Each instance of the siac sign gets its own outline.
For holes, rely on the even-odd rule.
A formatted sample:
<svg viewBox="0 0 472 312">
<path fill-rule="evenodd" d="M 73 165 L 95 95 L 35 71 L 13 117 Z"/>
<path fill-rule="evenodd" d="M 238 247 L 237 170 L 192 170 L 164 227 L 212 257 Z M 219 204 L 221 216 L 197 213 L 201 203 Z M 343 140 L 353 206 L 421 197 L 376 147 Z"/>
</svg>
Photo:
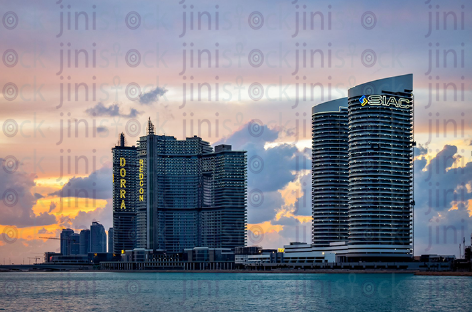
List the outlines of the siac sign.
<svg viewBox="0 0 472 312">
<path fill-rule="evenodd" d="M 413 101 L 412 99 L 405 98 L 401 97 L 397 97 L 381 95 L 370 95 L 367 97 L 363 95 L 359 100 L 359 101 L 363 107 L 364 106 L 368 104 L 371 105 L 377 106 L 381 105 L 386 106 L 394 106 L 398 108 L 411 108 Z"/>
</svg>

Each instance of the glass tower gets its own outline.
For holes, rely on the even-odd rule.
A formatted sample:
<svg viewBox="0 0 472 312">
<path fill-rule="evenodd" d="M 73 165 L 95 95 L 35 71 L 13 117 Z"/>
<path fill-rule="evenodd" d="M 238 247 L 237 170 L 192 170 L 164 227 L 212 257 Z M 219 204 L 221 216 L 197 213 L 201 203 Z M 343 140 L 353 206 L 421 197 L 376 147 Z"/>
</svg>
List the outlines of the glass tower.
<svg viewBox="0 0 472 312">
<path fill-rule="evenodd" d="M 217 145 L 215 153 L 209 143 L 196 136 L 180 140 L 171 136 L 155 135 L 152 123 L 148 121 L 148 135 L 141 137 L 138 143 L 138 182 L 137 247 L 141 248 L 165 250 L 170 253 L 179 253 L 185 249 L 201 246 L 217 248 L 245 246 L 246 201 L 246 156 L 244 151 L 232 151 L 229 145 Z"/>
<path fill-rule="evenodd" d="M 313 219 L 312 238 L 314 247 L 329 247 L 332 242 L 348 241 L 348 184 L 349 180 L 348 167 L 348 102 L 347 97 L 315 105 L 312 109 L 312 212 Z"/>
<path fill-rule="evenodd" d="M 349 224 L 348 257 L 355 261 L 366 258 L 374 260 L 386 257 L 409 258 L 413 255 L 413 151 L 413 78 L 411 74 L 377 80 L 356 86 L 348 90 L 349 124 Z"/>
<path fill-rule="evenodd" d="M 107 248 L 106 243 L 106 233 L 104 228 L 103 225 L 97 222 L 92 222 L 92 224 L 90 227 L 90 252 L 99 253 L 107 252 L 106 251 Z"/>
<path fill-rule="evenodd" d="M 138 193 L 138 171 L 137 150 L 135 146 L 126 146 L 124 134 L 121 132 L 118 145 L 112 148 L 113 160 L 113 218 L 112 243 L 108 246 L 113 248 L 107 252 L 119 254 L 126 250 L 133 250 L 136 246 L 136 220 Z"/>
<path fill-rule="evenodd" d="M 88 229 L 82 229 L 80 233 L 80 247 L 79 254 L 83 255 L 87 255 L 90 251 L 90 230 Z"/>
</svg>

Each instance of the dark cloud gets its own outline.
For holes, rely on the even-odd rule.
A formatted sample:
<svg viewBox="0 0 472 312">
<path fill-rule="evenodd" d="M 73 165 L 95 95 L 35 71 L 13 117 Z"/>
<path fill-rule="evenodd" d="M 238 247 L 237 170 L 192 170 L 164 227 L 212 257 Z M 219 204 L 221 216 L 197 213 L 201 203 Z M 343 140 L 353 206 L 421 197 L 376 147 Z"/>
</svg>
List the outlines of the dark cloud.
<svg viewBox="0 0 472 312">
<path fill-rule="evenodd" d="M 233 150 L 243 150 L 247 151 L 248 168 L 248 223 L 259 223 L 272 220 L 276 214 L 284 205 L 284 200 L 279 191 L 286 187 L 288 183 L 294 181 L 301 170 L 307 169 L 311 168 L 309 157 L 310 151 L 306 150 L 301 152 L 292 144 L 282 144 L 265 149 L 265 144 L 273 142 L 278 139 L 280 131 L 276 129 L 269 128 L 265 125 L 257 126 L 252 121 L 230 136 L 215 143 L 215 145 L 222 144 L 228 144 L 232 145 Z"/>
<path fill-rule="evenodd" d="M 72 221 L 72 227 L 75 229 L 86 229 L 90 228 L 90 225 L 95 221 L 100 222 L 104 226 L 106 230 L 113 226 L 112 200 L 108 200 L 105 207 L 100 207 L 93 211 L 88 212 L 80 211 L 76 217 Z"/>
<path fill-rule="evenodd" d="M 301 222 L 295 218 L 291 217 L 287 217 L 283 216 L 278 220 L 274 220 L 270 223 L 274 225 L 295 226 L 301 224 Z"/>
<path fill-rule="evenodd" d="M 414 156 L 419 156 L 427 154 L 428 150 L 427 148 L 421 145 L 416 146 L 418 147 L 414 147 Z"/>
<path fill-rule="evenodd" d="M 62 189 L 49 194 L 51 196 L 70 197 L 74 197 L 96 199 L 108 199 L 112 198 L 112 168 L 108 166 L 105 166 L 100 169 L 93 172 L 88 177 L 74 177 L 70 179 L 68 183 L 64 185 Z"/>
<path fill-rule="evenodd" d="M 312 199 L 311 195 L 312 189 L 312 176 L 311 171 L 309 173 L 300 177 L 300 187 L 297 194 L 297 199 L 291 210 L 294 215 L 305 216 L 312 216 Z"/>
<path fill-rule="evenodd" d="M 18 227 L 41 226 L 55 224 L 56 220 L 55 216 L 46 213 L 34 214 L 32 207 L 36 204 L 38 197 L 32 194 L 32 189 L 35 185 L 34 179 L 37 177 L 34 174 L 30 175 L 25 172 L 18 171 L 8 174 L 4 170 L 0 170 L 0 194 L 1 198 L 0 205 L 0 224 L 5 225 L 9 225 Z M 0 158 L 0 163 L 4 163 L 4 160 Z"/>
<path fill-rule="evenodd" d="M 111 227 L 113 223 L 112 200 L 108 200 L 105 207 L 100 207 L 92 211 L 87 212 L 79 211 L 76 217 L 72 218 L 68 216 L 64 216 L 60 217 L 60 223 L 61 227 L 65 227 L 69 228 L 74 229 L 78 232 L 82 229 L 89 229 L 93 221 L 94 222 L 100 222 L 104 226 L 107 231 Z"/>
<path fill-rule="evenodd" d="M 156 89 L 150 91 L 150 92 L 142 94 L 139 97 L 139 103 L 144 105 L 148 105 L 158 101 L 160 96 L 164 95 L 167 91 L 168 90 L 158 87 L 154 88 Z"/>
<path fill-rule="evenodd" d="M 42 229 L 38 230 L 38 234 L 50 234 L 48 235 L 53 234 L 55 233 L 48 231 L 43 227 Z"/>
<path fill-rule="evenodd" d="M 275 216 L 277 212 L 284 204 L 284 200 L 281 195 L 278 191 L 268 192 L 263 192 L 261 191 L 258 195 L 262 194 L 262 199 L 255 200 L 255 199 L 251 197 L 256 195 L 257 189 L 248 189 L 248 200 L 247 207 L 248 223 L 251 224 L 260 223 L 272 220 Z"/>
<path fill-rule="evenodd" d="M 264 192 L 272 192 L 283 188 L 290 182 L 295 181 L 298 171 L 311 168 L 311 162 L 305 150 L 300 153 L 294 144 L 282 144 L 265 149 L 265 144 L 273 142 L 278 138 L 280 131 L 268 128 L 265 124 L 254 130 L 253 123 L 249 123 L 228 137 L 219 141 L 214 145 L 223 144 L 229 144 L 233 146 L 233 150 L 243 150 L 247 151 L 248 170 L 248 189 L 255 188 L 259 189 Z"/>
<path fill-rule="evenodd" d="M 37 199 L 43 198 L 44 196 L 38 193 L 34 193 L 34 197 Z"/>
<path fill-rule="evenodd" d="M 50 203 L 49 213 L 53 212 L 53 211 L 57 206 L 57 204 L 53 202 Z"/>
<path fill-rule="evenodd" d="M 120 110 L 120 106 L 117 104 L 111 104 L 111 105 L 107 107 L 101 102 L 98 102 L 94 107 L 86 109 L 86 113 L 91 116 L 117 117 L 131 118 L 135 118 L 142 112 L 138 112 L 135 108 L 131 108 L 129 114 L 123 114 Z"/>
<path fill-rule="evenodd" d="M 105 127 L 99 126 L 98 128 L 97 126 L 97 131 L 98 133 L 107 132 L 107 128 Z"/>
<path fill-rule="evenodd" d="M 469 192 L 467 185 L 472 185 L 472 162 L 462 165 L 463 159 L 457 152 L 457 146 L 446 145 L 428 164 L 424 156 L 414 162 L 415 176 L 415 254 L 437 253 L 442 254 L 458 254 L 458 245 L 464 236 L 468 237 L 472 228 L 472 220 L 469 216 L 470 207 L 469 202 L 472 198 L 472 192 Z"/>
<path fill-rule="evenodd" d="M 426 166 L 426 159 L 422 158 L 415 161 L 414 165 L 415 169 L 415 199 L 417 207 L 428 207 L 431 211 L 442 212 L 453 207 L 454 199 L 458 201 L 465 201 L 472 198 L 472 193 L 468 193 L 465 185 L 472 183 L 472 162 L 467 163 L 463 168 L 460 164 L 462 156 L 458 155 L 456 146 L 446 145 Z"/>
</svg>

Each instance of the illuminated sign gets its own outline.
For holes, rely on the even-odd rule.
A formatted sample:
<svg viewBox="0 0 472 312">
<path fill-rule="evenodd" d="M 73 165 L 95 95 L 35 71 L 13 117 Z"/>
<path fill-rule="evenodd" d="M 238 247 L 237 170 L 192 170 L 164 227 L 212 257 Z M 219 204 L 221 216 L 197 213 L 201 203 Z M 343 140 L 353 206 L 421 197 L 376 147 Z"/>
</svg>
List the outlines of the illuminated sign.
<svg viewBox="0 0 472 312">
<path fill-rule="evenodd" d="M 284 251 L 284 248 L 278 248 L 278 252 L 281 253 L 285 252 Z"/>
<path fill-rule="evenodd" d="M 367 104 L 375 106 L 383 105 L 384 106 L 389 106 L 393 105 L 398 108 L 410 108 L 413 101 L 412 99 L 404 98 L 402 97 L 398 98 L 393 96 L 377 95 L 370 95 L 367 97 L 363 95 L 359 100 L 359 101 L 363 107 Z"/>
<path fill-rule="evenodd" d="M 139 162 L 139 201 L 144 201 L 144 195 L 143 197 L 144 192 L 143 185 L 144 178 L 143 174 L 143 170 L 144 164 L 143 159 L 140 159 Z"/>
<path fill-rule="evenodd" d="M 126 195 L 126 189 L 125 191 L 126 185 L 126 178 L 125 180 L 126 174 L 126 169 L 124 168 L 126 164 L 126 162 L 125 158 L 121 157 L 120 160 L 120 194 L 121 204 L 120 209 L 126 209 L 125 201 Z"/>
</svg>

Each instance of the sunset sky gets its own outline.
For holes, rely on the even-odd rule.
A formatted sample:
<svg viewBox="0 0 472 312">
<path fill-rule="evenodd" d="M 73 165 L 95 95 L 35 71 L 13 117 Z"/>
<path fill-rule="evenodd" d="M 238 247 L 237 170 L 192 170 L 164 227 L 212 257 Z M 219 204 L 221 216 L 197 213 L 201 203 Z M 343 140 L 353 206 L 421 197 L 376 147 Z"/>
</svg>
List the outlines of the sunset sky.
<svg viewBox="0 0 472 312">
<path fill-rule="evenodd" d="M 18 1 L 2 1 L 0 36 L 2 61 L 0 65 L 0 163 L 0 262 L 28 263 L 28 257 L 42 256 L 45 251 L 59 251 L 59 242 L 39 237 L 58 237 L 61 229 L 69 227 L 78 231 L 98 220 L 108 229 L 112 224 L 111 148 L 117 143 L 119 133 L 124 132 L 130 146 L 145 132 L 145 124 L 150 116 L 158 134 L 172 135 L 179 139 L 197 134 L 212 144 L 225 143 L 248 152 L 248 244 L 276 248 L 293 241 L 311 242 L 311 107 L 321 102 L 347 96 L 348 89 L 354 85 L 391 76 L 413 73 L 415 104 L 415 254 L 458 254 L 463 235 L 470 246 L 472 227 L 472 129 L 471 24 L 472 6 L 464 1 L 315 1 L 146 1 L 138 0 L 119 4 L 112 1 Z"/>
</svg>

